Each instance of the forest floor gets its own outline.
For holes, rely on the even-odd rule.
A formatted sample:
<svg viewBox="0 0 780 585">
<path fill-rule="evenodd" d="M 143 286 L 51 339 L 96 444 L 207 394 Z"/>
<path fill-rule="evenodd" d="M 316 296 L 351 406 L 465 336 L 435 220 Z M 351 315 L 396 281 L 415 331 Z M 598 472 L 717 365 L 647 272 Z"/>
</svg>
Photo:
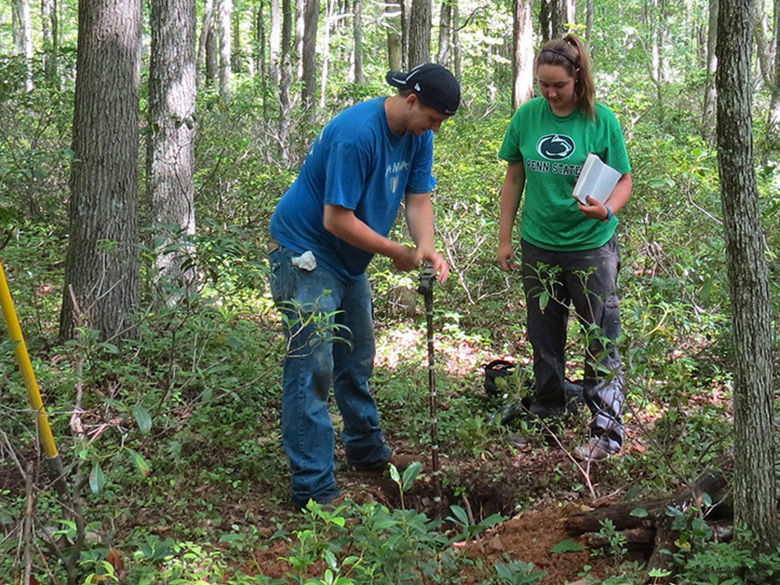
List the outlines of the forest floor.
<svg viewBox="0 0 780 585">
<path fill-rule="evenodd" d="M 396 453 L 423 463 L 423 473 L 401 502 L 398 486 L 388 474 L 359 472 L 337 464 L 337 481 L 344 497 L 359 504 L 374 500 L 392 509 L 403 505 L 433 517 L 450 515 L 449 506 L 458 505 L 466 509 L 475 523 L 497 513 L 507 518 L 474 540 L 457 544 L 470 556 L 484 562 L 474 568 L 474 574 L 463 575 L 465 585 L 474 585 L 494 575 L 493 564 L 521 560 L 544 572 L 540 585 L 582 585 L 595 583 L 646 561 L 651 551 L 630 551 L 618 558 L 597 549 L 590 550 L 586 537 L 568 535 L 563 523 L 569 516 L 623 499 L 632 482 L 623 473 L 613 471 L 614 465 L 629 453 L 642 454 L 641 440 L 631 440 L 637 434 L 628 424 L 626 445 L 621 455 L 602 462 L 578 465 L 570 454 L 573 447 L 587 438 L 587 409 L 572 421 L 573 428 L 557 428 L 556 440 L 537 431 L 531 435 L 527 446 L 510 445 L 508 432 L 502 445 L 492 443 L 483 450 L 478 447 L 439 453 L 443 504 L 435 506 L 431 454 L 411 445 L 387 423 L 383 425 L 389 443 Z M 458 378 L 482 394 L 483 364 L 493 358 L 471 342 L 450 342 L 437 355 L 439 373 Z M 421 332 L 397 330 L 380 334 L 376 364 L 381 368 L 402 368 L 404 359 L 418 351 L 424 343 Z M 290 570 L 285 543 L 255 555 L 255 559 L 263 574 L 280 577 Z M 575 541 L 581 550 L 564 552 L 553 552 L 562 541 Z M 261 516 L 278 519 L 280 509 L 274 507 Z M 345 461 L 343 450 L 337 446 L 336 460 Z M 394 418 L 394 413 L 382 412 L 383 419 Z M 270 535 L 275 528 L 270 524 L 266 529 Z M 441 407 L 447 409 L 446 396 Z"/>
<path fill-rule="evenodd" d="M 387 440 L 395 452 L 421 462 L 424 470 L 401 501 L 398 485 L 386 473 L 361 473 L 339 465 L 335 477 L 344 496 L 358 505 L 372 500 L 391 508 L 413 508 L 431 518 L 451 516 L 450 505 L 464 508 L 476 524 L 496 513 L 506 518 L 474 540 L 457 544 L 468 556 L 482 561 L 472 563 L 473 573 L 462 574 L 464 585 L 475 585 L 494 575 L 493 564 L 523 561 L 544 572 L 540 585 L 590 585 L 645 561 L 651 551 L 626 553 L 617 557 L 589 547 L 588 539 L 567 534 L 563 522 L 573 514 L 624 499 L 639 479 L 631 474 L 643 457 L 642 434 L 634 416 L 627 419 L 627 438 L 621 455 L 584 467 L 569 456 L 573 448 L 587 438 L 587 411 L 557 429 L 554 439 L 536 430 L 527 445 L 511 444 L 509 431 L 497 434 L 495 426 L 465 427 L 465 434 L 451 421 L 439 457 L 443 503 L 435 507 L 431 455 L 425 447 L 428 424 L 419 425 L 416 437 L 408 428 L 399 430 L 409 414 L 383 407 L 382 387 L 375 385 Z M 197 452 L 199 464 L 177 469 L 184 474 L 177 479 L 157 478 L 169 501 L 162 509 L 141 485 L 126 489 L 124 511 L 112 520 L 112 540 L 130 565 L 133 549 L 121 547 L 124 537 L 141 528 L 161 537 L 179 538 L 188 527 L 202 535 L 229 533 L 237 527 L 253 529 L 263 544 L 236 562 L 245 574 L 282 578 L 293 569 L 288 561 L 294 538 L 270 539 L 282 526 L 288 535 L 304 526 L 305 517 L 289 503 L 289 473 L 279 445 L 274 461 L 258 463 L 258 469 L 267 469 L 264 479 L 233 490 L 223 482 L 205 482 L 203 473 L 225 464 L 226 455 L 211 438 L 187 447 Z M 484 397 L 482 365 L 497 356 L 472 341 L 448 339 L 437 350 L 437 375 L 442 385 L 440 406 L 444 414 L 450 406 L 447 393 L 475 391 Z M 425 342 L 421 331 L 397 329 L 379 332 L 375 376 L 385 382 L 411 362 L 418 364 L 415 380 L 427 379 L 422 367 Z M 271 407 L 259 415 L 258 441 L 277 444 L 279 436 L 277 415 Z M 10 461 L 0 465 L 0 489 L 24 489 Z M 484 419 L 489 412 L 475 409 L 466 425 Z M 337 442 L 336 462 L 345 461 L 343 449 Z M 562 541 L 575 541 L 577 545 L 560 548 Z M 407 392 L 410 381 L 400 383 L 400 391 Z M 170 493 L 169 483 L 177 486 L 175 494 Z M 495 408 L 487 399 L 482 404 Z"/>
</svg>

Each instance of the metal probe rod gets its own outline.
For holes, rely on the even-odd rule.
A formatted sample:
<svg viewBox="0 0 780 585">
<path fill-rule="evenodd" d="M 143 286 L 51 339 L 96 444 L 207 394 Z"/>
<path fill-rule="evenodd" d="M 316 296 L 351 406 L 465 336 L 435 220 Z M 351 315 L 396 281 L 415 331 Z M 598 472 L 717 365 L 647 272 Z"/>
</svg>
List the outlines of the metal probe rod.
<svg viewBox="0 0 780 585">
<path fill-rule="evenodd" d="M 430 416 L 431 448 L 432 464 L 432 477 L 434 492 L 434 501 L 437 507 L 441 505 L 442 500 L 439 464 L 439 451 L 437 421 L 437 393 L 435 379 L 434 348 L 433 299 L 433 284 L 435 277 L 432 263 L 426 262 L 421 269 L 418 290 L 424 297 L 426 315 L 427 333 L 428 369 Z"/>
</svg>

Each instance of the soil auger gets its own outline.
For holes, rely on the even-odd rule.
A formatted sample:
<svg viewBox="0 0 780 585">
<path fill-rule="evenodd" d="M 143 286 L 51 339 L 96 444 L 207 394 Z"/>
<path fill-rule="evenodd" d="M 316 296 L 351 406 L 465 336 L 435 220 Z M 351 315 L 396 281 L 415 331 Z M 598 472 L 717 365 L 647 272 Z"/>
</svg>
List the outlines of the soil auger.
<svg viewBox="0 0 780 585">
<path fill-rule="evenodd" d="M 418 291 L 423 296 L 425 305 L 427 329 L 428 374 L 429 388 L 430 418 L 432 474 L 435 507 L 439 510 L 442 503 L 439 461 L 439 451 L 437 421 L 437 393 L 435 379 L 434 342 L 433 305 L 433 285 L 435 278 L 433 263 L 426 262 L 420 271 Z"/>
</svg>

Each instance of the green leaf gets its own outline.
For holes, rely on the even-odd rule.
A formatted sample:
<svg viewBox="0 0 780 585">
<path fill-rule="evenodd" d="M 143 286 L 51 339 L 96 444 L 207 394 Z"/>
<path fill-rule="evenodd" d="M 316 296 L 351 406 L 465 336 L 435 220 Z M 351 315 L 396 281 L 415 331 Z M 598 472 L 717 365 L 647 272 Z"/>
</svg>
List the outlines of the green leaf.
<svg viewBox="0 0 780 585">
<path fill-rule="evenodd" d="M 138 405 L 133 407 L 132 412 L 133 416 L 138 424 L 140 430 L 143 434 L 147 434 L 150 432 L 152 425 L 152 418 L 148 410 L 142 406 Z"/>
<path fill-rule="evenodd" d="M 394 482 L 400 485 L 401 485 L 401 480 L 399 472 L 395 465 L 391 464 L 389 464 L 389 470 L 391 478 Z"/>
<path fill-rule="evenodd" d="M 106 483 L 106 478 L 100 466 L 99 462 L 95 462 L 93 466 L 92 470 L 89 475 L 89 485 L 91 490 L 94 494 L 98 494 L 100 490 Z"/>
<path fill-rule="evenodd" d="M 539 309 L 543 312 L 548 304 L 550 299 L 550 296 L 548 292 L 544 291 L 539 295 Z"/>
<path fill-rule="evenodd" d="M 571 539 L 564 539 L 555 545 L 551 548 L 551 552 L 558 554 L 570 552 L 579 552 L 585 549 L 575 541 Z"/>
<path fill-rule="evenodd" d="M 129 454 L 132 461 L 144 477 L 146 477 L 150 474 L 151 468 L 149 464 L 141 454 L 130 448 L 126 448 Z"/>
<path fill-rule="evenodd" d="M 461 507 L 453 504 L 450 508 L 455 517 L 456 518 L 448 518 L 464 526 L 468 526 L 469 522 L 467 514 L 465 510 Z"/>
<path fill-rule="evenodd" d="M 422 464 L 415 461 L 409 465 L 403 474 L 402 483 L 402 488 L 404 492 L 408 491 L 412 486 L 416 478 L 418 477 L 422 470 Z"/>
<path fill-rule="evenodd" d="M 639 518 L 647 518 L 649 515 L 648 511 L 644 508 L 634 508 L 630 513 L 630 515 Z"/>
</svg>

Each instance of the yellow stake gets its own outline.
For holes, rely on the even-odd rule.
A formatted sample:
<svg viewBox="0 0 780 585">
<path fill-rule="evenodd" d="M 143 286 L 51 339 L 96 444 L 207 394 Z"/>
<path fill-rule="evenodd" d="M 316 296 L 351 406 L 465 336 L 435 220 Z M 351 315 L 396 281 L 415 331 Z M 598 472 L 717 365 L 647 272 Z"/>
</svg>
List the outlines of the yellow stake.
<svg viewBox="0 0 780 585">
<path fill-rule="evenodd" d="M 37 383 L 18 319 L 13 303 L 9 288 L 3 268 L 0 261 L 0 301 L 11 339 L 15 344 L 14 351 L 23 378 L 28 391 L 29 402 L 36 412 L 40 439 L 47 456 L 51 459 L 58 458 L 58 452 L 41 397 L 40 391 Z"/>
</svg>

